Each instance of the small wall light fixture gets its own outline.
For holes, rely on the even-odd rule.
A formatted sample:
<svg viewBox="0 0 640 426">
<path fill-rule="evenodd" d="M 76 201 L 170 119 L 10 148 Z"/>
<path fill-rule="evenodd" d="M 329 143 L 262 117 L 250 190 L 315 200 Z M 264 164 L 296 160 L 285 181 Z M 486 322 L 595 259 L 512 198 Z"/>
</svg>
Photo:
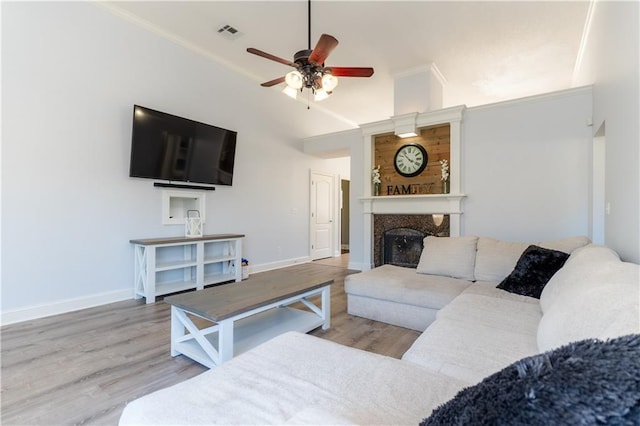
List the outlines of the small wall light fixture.
<svg viewBox="0 0 640 426">
<path fill-rule="evenodd" d="M 414 137 L 418 135 L 416 127 L 416 121 L 417 113 L 410 113 L 391 117 L 394 122 L 394 134 L 401 138 Z"/>
</svg>

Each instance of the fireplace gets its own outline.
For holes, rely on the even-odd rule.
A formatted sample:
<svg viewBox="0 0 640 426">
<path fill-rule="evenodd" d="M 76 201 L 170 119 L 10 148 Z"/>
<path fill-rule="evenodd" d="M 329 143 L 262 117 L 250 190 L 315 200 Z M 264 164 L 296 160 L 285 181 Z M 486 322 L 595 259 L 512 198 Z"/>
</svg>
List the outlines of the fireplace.
<svg viewBox="0 0 640 426">
<path fill-rule="evenodd" d="M 374 265 L 390 264 L 408 267 L 416 267 L 422 250 L 423 238 L 430 235 L 437 236 L 449 236 L 449 216 L 445 215 L 443 221 L 440 225 L 436 225 L 431 214 L 375 214 L 373 217 Z"/>
<path fill-rule="evenodd" d="M 383 264 L 388 264 L 405 267 L 417 267 L 423 247 L 423 240 L 426 235 L 423 232 L 409 228 L 397 228 L 383 232 L 382 252 Z"/>
</svg>

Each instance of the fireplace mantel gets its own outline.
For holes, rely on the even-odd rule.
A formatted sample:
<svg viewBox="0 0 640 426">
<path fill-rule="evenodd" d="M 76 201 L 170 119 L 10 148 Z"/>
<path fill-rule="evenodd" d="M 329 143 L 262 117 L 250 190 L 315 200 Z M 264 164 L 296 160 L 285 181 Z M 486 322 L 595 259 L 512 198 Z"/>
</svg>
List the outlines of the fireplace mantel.
<svg viewBox="0 0 640 426">
<path fill-rule="evenodd" d="M 456 214 L 458 215 L 462 213 L 462 202 L 466 195 L 464 194 L 428 194 L 424 195 L 406 195 L 360 197 L 359 199 L 363 204 L 363 213 L 368 214 Z"/>
<path fill-rule="evenodd" d="M 449 215 L 449 236 L 460 236 L 460 217 L 463 212 L 462 204 L 466 194 L 428 194 L 426 195 L 371 196 L 358 198 L 363 204 L 364 226 L 369 231 L 365 233 L 364 244 L 365 253 L 371 253 L 369 263 L 365 263 L 364 268 L 369 269 L 374 266 L 373 215 L 392 214 L 412 214 L 419 215 L 442 214 Z"/>
</svg>

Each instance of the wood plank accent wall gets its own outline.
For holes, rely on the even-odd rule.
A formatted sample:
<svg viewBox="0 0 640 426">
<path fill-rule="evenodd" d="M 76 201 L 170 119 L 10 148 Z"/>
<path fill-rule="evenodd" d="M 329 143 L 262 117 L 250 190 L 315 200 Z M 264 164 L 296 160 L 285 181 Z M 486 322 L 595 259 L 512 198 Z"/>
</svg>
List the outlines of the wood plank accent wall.
<svg viewBox="0 0 640 426">
<path fill-rule="evenodd" d="M 440 160 L 445 159 L 450 162 L 450 124 L 420 129 L 420 134 L 415 137 L 401 139 L 393 134 L 374 136 L 374 166 L 380 165 L 381 184 L 380 195 L 385 196 L 416 194 L 442 194 L 441 171 Z M 405 144 L 420 144 L 426 149 L 428 156 L 428 165 L 420 175 L 410 178 L 404 177 L 397 173 L 394 166 L 394 159 L 396 151 Z"/>
</svg>

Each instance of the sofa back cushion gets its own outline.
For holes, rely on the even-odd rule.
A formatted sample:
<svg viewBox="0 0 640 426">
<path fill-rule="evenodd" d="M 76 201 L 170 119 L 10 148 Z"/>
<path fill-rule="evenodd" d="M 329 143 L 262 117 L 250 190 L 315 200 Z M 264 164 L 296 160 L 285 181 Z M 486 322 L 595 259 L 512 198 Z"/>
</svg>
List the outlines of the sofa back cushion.
<svg viewBox="0 0 640 426">
<path fill-rule="evenodd" d="M 521 256 L 530 243 L 523 243 L 502 241 L 487 237 L 479 237 L 477 245 L 477 255 L 475 265 L 474 276 L 477 281 L 485 281 L 498 283 L 502 281 L 514 271 L 516 265 Z M 576 249 L 591 243 L 587 237 L 570 237 L 562 239 L 546 242 L 539 242 L 534 244 L 544 248 L 565 252 L 564 253 L 570 254 Z"/>
<path fill-rule="evenodd" d="M 424 245 L 416 272 L 423 274 L 440 275 L 463 279 L 470 281 L 474 281 L 474 271 L 478 237 L 474 236 L 450 237 L 440 237 L 428 236 L 423 241 Z"/>
<path fill-rule="evenodd" d="M 582 283 L 589 281 L 591 276 L 609 262 L 619 262 L 620 258 L 616 252 L 607 247 L 594 244 L 589 245 L 575 250 L 569 257 L 562 268 L 551 278 L 543 290 L 540 299 L 540 306 L 543 313 L 549 310 L 552 304 L 558 303 L 563 304 L 570 300 L 581 291 L 580 287 Z"/>
<path fill-rule="evenodd" d="M 537 340 L 539 350 L 544 351 L 554 349 L 570 342 L 588 338 L 606 339 L 633 333 L 640 333 L 640 265 L 622 262 L 612 250 L 601 246 L 591 245 L 574 252 L 561 270 L 555 274 L 544 289 L 541 296 L 541 306 L 543 316 L 538 327 Z"/>
<path fill-rule="evenodd" d="M 518 260 L 529 244 L 525 243 L 518 243 L 502 241 L 487 237 L 479 237 L 477 245 L 477 251 L 474 274 L 476 280 L 498 283 L 505 279 L 514 269 Z"/>
<path fill-rule="evenodd" d="M 556 240 L 545 242 L 541 242 L 537 243 L 538 246 L 549 249 L 561 251 L 570 254 L 575 250 L 579 248 L 583 247 L 591 243 L 591 241 L 588 237 L 582 236 L 575 236 L 577 237 L 572 237 Z"/>
</svg>

